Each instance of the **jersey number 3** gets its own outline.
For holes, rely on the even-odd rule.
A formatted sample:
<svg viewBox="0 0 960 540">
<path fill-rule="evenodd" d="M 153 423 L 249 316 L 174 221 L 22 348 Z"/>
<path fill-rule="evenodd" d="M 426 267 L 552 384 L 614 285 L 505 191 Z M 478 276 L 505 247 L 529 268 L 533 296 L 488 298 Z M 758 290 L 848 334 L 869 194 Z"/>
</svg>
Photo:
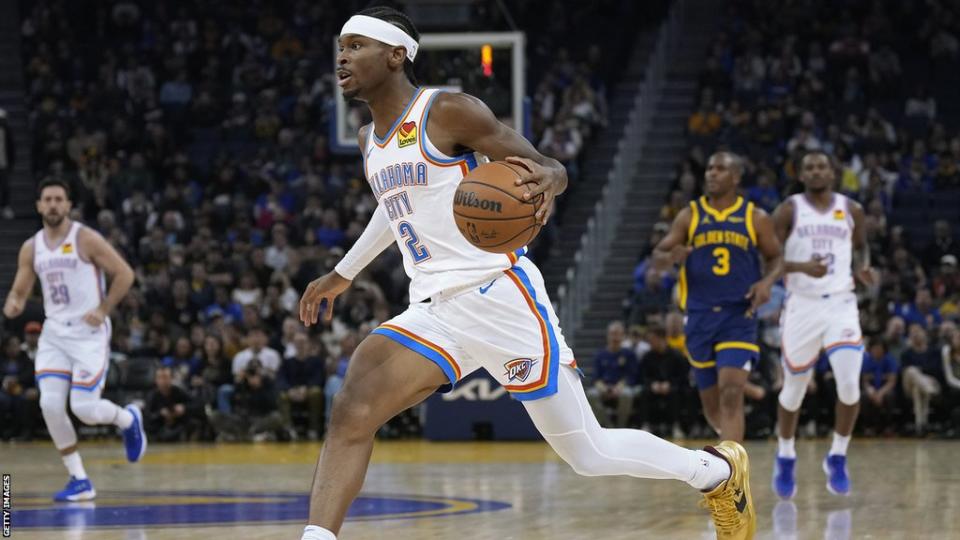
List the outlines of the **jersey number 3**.
<svg viewBox="0 0 960 540">
<path fill-rule="evenodd" d="M 730 270 L 730 253 L 727 247 L 717 247 L 712 251 L 712 255 L 716 258 L 716 262 L 712 269 L 713 273 L 720 276 L 727 275 Z"/>
<path fill-rule="evenodd" d="M 405 240 L 405 245 L 410 252 L 413 259 L 414 265 L 430 258 L 431 256 L 427 248 L 421 244 L 418 236 L 409 222 L 401 221 L 398 225 L 398 231 Z"/>
</svg>

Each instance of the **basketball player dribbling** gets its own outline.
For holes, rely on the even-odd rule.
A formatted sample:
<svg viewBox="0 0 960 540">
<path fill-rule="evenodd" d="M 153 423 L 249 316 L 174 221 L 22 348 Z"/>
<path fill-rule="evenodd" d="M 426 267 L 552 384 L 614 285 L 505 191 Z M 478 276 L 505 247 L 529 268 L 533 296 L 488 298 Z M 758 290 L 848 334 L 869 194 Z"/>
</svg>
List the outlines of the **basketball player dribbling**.
<svg viewBox="0 0 960 540">
<path fill-rule="evenodd" d="M 43 228 L 23 244 L 19 254 L 17 273 L 3 309 L 4 315 L 10 319 L 21 314 L 38 276 L 42 287 L 45 317 L 36 357 L 35 371 L 40 393 L 40 406 L 49 433 L 70 475 L 66 488 L 54 495 L 55 501 L 66 502 L 94 499 L 96 492 L 83 466 L 77 447 L 77 437 L 66 408 L 68 395 L 71 409 L 78 419 L 89 425 L 114 424 L 122 430 L 127 458 L 130 462 L 139 461 L 146 449 L 147 442 L 140 409 L 132 405 L 123 408 L 101 397 L 109 362 L 111 327 L 109 313 L 124 297 L 134 281 L 133 270 L 100 234 L 68 218 L 71 207 L 68 185 L 58 180 L 46 180 L 39 187 L 37 209 L 42 216 Z M 104 272 L 111 277 L 111 285 L 104 296 Z"/>
<path fill-rule="evenodd" d="M 796 458 L 794 441 L 801 405 L 821 351 L 827 354 L 836 382 L 837 399 L 832 445 L 823 462 L 823 469 L 827 476 L 827 489 L 834 494 L 847 495 L 851 489 L 846 464 L 846 453 L 859 410 L 861 368 L 864 350 L 853 274 L 868 285 L 873 283 L 862 206 L 833 190 L 836 174 L 831 158 L 823 151 L 812 151 L 801 159 L 800 179 L 804 186 L 804 192 L 792 196 L 778 206 L 774 214 L 775 228 L 785 247 L 785 277 L 787 296 L 781 316 L 783 385 L 778 397 L 778 449 L 773 484 L 775 492 L 782 498 L 792 498 L 796 492 L 794 469 Z"/>
<path fill-rule="evenodd" d="M 345 98 L 366 101 L 374 122 L 360 129 L 359 139 L 366 175 L 379 204 L 365 231 L 333 271 L 310 283 L 300 302 L 300 318 L 308 326 L 316 323 L 321 313 L 330 321 L 335 298 L 350 286 L 351 280 L 380 252 L 396 241 L 402 253 L 405 269 L 411 280 L 409 309 L 374 330 L 355 350 L 341 391 L 335 396 L 329 430 L 318 462 L 311 494 L 309 520 L 301 538 L 335 540 L 349 507 L 362 486 L 378 427 L 396 414 L 420 402 L 441 387 L 448 387 L 482 366 L 523 404 L 537 428 L 554 450 L 579 473 L 587 476 L 614 475 L 681 480 L 704 492 L 704 506 L 710 507 L 719 538 L 751 538 L 756 525 L 749 488 L 748 456 L 740 445 L 729 441 L 694 452 L 639 430 L 603 429 L 593 415 L 580 382 L 571 350 L 566 346 L 538 269 L 520 252 L 504 256 L 475 249 L 458 231 L 452 211 L 454 194 L 461 179 L 476 163 L 475 154 L 519 164 L 530 172 L 518 182 L 527 184 L 531 198 L 544 193 L 544 202 L 535 215 L 542 224 L 549 218 L 554 197 L 566 189 L 566 171 L 557 161 L 540 155 L 522 136 L 500 123 L 482 102 L 468 95 L 417 88 L 412 71 L 420 35 L 406 16 L 390 8 L 372 8 L 349 19 L 340 32 L 336 74 Z M 505 365 L 527 361 L 525 370 L 507 370 Z"/>
<path fill-rule="evenodd" d="M 782 254 L 770 216 L 737 194 L 744 166 L 742 158 L 730 152 L 717 152 L 710 157 L 705 175 L 705 196 L 692 202 L 678 214 L 669 231 L 655 249 L 654 262 L 662 270 L 674 264 L 681 265 L 679 280 L 679 305 L 686 313 L 685 329 L 688 358 L 693 368 L 705 416 L 710 424 L 723 438 L 739 441 L 743 439 L 745 427 L 743 395 L 750 369 L 759 356 L 757 340 L 758 324 L 752 313 L 770 299 L 770 290 L 782 271 Z"/>
</svg>

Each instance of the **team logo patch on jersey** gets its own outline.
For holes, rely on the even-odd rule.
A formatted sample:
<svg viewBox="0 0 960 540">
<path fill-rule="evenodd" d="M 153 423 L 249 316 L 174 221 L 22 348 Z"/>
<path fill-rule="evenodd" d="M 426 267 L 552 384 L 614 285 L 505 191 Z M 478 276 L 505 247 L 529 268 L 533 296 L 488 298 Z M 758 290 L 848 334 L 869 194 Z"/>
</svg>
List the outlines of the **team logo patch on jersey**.
<svg viewBox="0 0 960 540">
<path fill-rule="evenodd" d="M 74 252 L 73 248 L 72 243 L 64 243 L 62 247 L 62 253 L 65 254 L 70 254 Z"/>
<path fill-rule="evenodd" d="M 835 220 L 844 220 L 845 218 L 845 212 L 841 209 L 837 209 L 833 211 L 833 216 Z"/>
<path fill-rule="evenodd" d="M 401 125 L 398 131 L 398 147 L 402 148 L 417 143 L 417 128 L 414 121 L 409 121 Z"/>
<path fill-rule="evenodd" d="M 521 382 L 525 381 L 529 376 L 536 361 L 528 358 L 520 358 L 511 360 L 504 364 L 506 370 L 506 374 L 510 382 L 517 380 Z"/>
<path fill-rule="evenodd" d="M 701 222 L 701 225 L 707 225 L 712 223 L 712 221 L 710 217 L 705 215 Z"/>
</svg>

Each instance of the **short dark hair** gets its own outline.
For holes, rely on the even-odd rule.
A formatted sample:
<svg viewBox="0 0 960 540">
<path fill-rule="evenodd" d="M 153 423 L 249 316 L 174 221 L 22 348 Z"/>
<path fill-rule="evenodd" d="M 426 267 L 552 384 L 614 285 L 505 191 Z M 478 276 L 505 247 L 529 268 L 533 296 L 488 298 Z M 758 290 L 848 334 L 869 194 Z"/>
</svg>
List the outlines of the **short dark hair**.
<svg viewBox="0 0 960 540">
<path fill-rule="evenodd" d="M 47 188 L 52 187 L 60 187 L 65 191 L 66 197 L 69 201 L 71 198 L 71 192 L 69 184 L 63 180 L 55 178 L 49 178 L 42 181 L 37 188 L 37 200 L 41 199 L 43 191 Z"/>
<path fill-rule="evenodd" d="M 655 335 L 661 338 L 666 339 L 666 330 L 664 326 L 660 324 L 653 324 L 648 327 L 647 332 L 650 334 Z"/>
<path fill-rule="evenodd" d="M 379 19 L 398 27 L 419 43 L 420 39 L 420 34 L 413 23 L 407 15 L 393 8 L 385 6 L 378 6 L 359 11 L 357 15 L 367 16 Z M 408 57 L 404 62 L 404 72 L 408 79 L 414 86 L 419 86 L 414 72 L 413 63 Z"/>
</svg>

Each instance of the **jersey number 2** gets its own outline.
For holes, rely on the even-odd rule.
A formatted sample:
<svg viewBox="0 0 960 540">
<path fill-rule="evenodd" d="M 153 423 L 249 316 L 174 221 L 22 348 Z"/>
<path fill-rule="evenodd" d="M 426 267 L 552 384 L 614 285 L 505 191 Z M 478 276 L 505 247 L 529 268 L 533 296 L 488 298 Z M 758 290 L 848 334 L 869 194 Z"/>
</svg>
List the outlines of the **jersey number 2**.
<svg viewBox="0 0 960 540">
<path fill-rule="evenodd" d="M 420 239 L 409 222 L 401 221 L 398 225 L 398 230 L 401 236 L 406 239 L 405 244 L 412 256 L 414 265 L 432 257 L 426 247 L 420 244 Z"/>
<path fill-rule="evenodd" d="M 718 247 L 713 250 L 712 254 L 716 259 L 716 264 L 711 268 L 715 275 L 723 276 L 728 274 L 730 270 L 730 253 L 727 247 Z"/>
</svg>

